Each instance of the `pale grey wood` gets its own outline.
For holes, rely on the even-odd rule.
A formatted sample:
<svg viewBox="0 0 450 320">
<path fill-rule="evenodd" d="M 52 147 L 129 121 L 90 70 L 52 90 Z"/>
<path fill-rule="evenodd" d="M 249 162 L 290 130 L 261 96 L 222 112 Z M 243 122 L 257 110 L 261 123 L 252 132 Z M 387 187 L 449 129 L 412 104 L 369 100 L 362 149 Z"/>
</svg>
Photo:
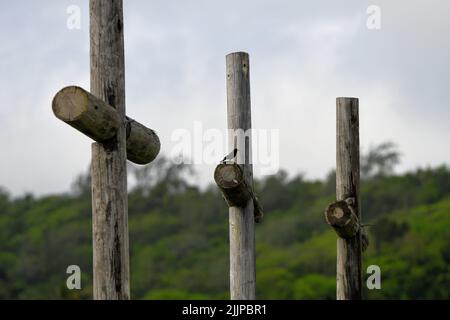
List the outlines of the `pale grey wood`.
<svg viewBox="0 0 450 320">
<path fill-rule="evenodd" d="M 351 238 L 355 236 L 358 232 L 360 228 L 360 224 L 355 212 L 353 205 L 353 199 L 350 204 L 350 199 L 345 200 L 337 201 L 331 204 L 326 208 L 325 213 L 325 218 L 327 222 L 335 231 L 339 237 L 344 238 Z"/>
<path fill-rule="evenodd" d="M 337 123 L 336 162 L 336 196 L 338 201 L 350 198 L 354 198 L 354 211 L 359 221 L 361 221 L 361 209 L 359 192 L 360 184 L 359 122 L 359 102 L 357 98 L 349 98 L 341 97 L 336 100 Z M 354 237 L 348 239 L 339 237 L 337 240 L 337 300 L 354 300 L 361 299 L 362 295 L 362 258 L 361 233 L 359 230 Z"/>
<path fill-rule="evenodd" d="M 52 102 L 52 108 L 56 117 L 80 131 L 94 140 L 100 142 L 105 141 L 114 137 L 120 125 L 120 121 L 117 111 L 106 103 L 79 87 L 75 86 L 70 86 L 62 89 L 56 94 Z"/>
<path fill-rule="evenodd" d="M 255 299 L 255 285 L 256 281 L 255 262 L 254 206 L 251 198 L 244 207 L 229 207 L 229 214 L 230 259 L 230 297 L 234 300 L 248 300 Z M 249 57 L 247 53 L 241 52 L 237 52 L 226 55 L 227 89 L 227 99 L 228 129 L 241 129 L 245 131 L 251 128 L 251 109 L 250 90 L 249 67 Z M 239 149 L 237 159 L 241 159 L 243 155 L 242 167 L 245 179 L 248 185 L 253 186 L 253 176 L 251 160 L 251 139 L 243 146 L 236 145 Z M 229 151 L 233 150 L 235 146 L 235 139 L 234 134 L 229 133 Z"/>
<path fill-rule="evenodd" d="M 246 206 L 248 202 L 252 197 L 252 192 L 250 188 L 247 184 L 244 177 L 242 170 L 238 164 L 219 164 L 216 168 L 214 174 L 214 178 L 217 185 L 221 191 L 224 198 L 227 203 L 230 207 L 236 206 L 238 207 L 242 206 Z"/>
<path fill-rule="evenodd" d="M 246 206 L 249 200 L 253 199 L 255 222 L 260 222 L 263 217 L 263 210 L 253 190 L 252 186 L 247 183 L 244 177 L 242 168 L 237 163 L 229 164 L 222 163 L 217 166 L 214 173 L 214 178 L 216 183 L 222 194 L 222 196 L 229 207 L 242 207 Z"/>
<path fill-rule="evenodd" d="M 94 143 L 92 147 L 92 170 L 93 242 L 93 261 L 94 299 L 122 300 L 130 298 L 129 277 L 128 209 L 127 198 L 126 151 L 125 92 L 124 57 L 123 18 L 123 7 L 122 0 L 90 0 L 90 52 L 91 74 L 91 93 L 115 108 L 119 116 L 120 124 L 115 137 L 106 143 Z"/>
<path fill-rule="evenodd" d="M 146 127 L 140 123 L 134 120 L 127 118 L 126 135 L 126 139 L 127 159 L 134 163 L 142 165 L 147 164 L 151 162 L 156 158 L 160 151 L 161 144 L 158 136 L 155 131 Z"/>
<path fill-rule="evenodd" d="M 96 97 L 82 88 L 75 86 L 69 86 L 60 90 L 55 96 L 52 103 L 53 111 L 56 117 L 98 142 L 107 142 L 115 136 L 122 122 L 117 110 L 102 100 Z M 154 160 L 160 151 L 160 140 L 155 132 L 136 121 L 126 118 L 126 137 L 127 159 L 137 164 L 147 164 Z"/>
</svg>

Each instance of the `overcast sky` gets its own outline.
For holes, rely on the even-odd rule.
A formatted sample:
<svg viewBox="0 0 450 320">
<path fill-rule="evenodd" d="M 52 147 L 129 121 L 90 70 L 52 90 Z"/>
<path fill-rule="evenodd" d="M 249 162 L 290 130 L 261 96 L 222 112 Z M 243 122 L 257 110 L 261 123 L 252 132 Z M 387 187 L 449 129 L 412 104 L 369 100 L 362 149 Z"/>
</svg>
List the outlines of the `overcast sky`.
<svg viewBox="0 0 450 320">
<path fill-rule="evenodd" d="M 234 51 L 247 51 L 250 55 L 252 109 L 253 127 L 257 129 L 280 129 L 280 166 L 293 175 L 303 171 L 310 178 L 322 178 L 335 164 L 335 97 L 340 96 L 355 96 L 360 98 L 361 143 L 363 148 L 388 140 L 396 142 L 404 155 L 398 171 L 450 162 L 450 19 L 450 2 L 446 0 L 327 1 L 243 0 L 236 1 L 124 0 L 127 114 L 157 131 L 162 143 L 162 154 L 169 154 L 173 145 L 171 135 L 175 129 L 183 128 L 193 131 L 195 121 L 201 121 L 204 128 L 226 129 L 226 102 L 225 55 Z M 89 89 L 88 1 L 24 0 L 11 1 L 1 0 L 0 18 L 0 125 L 1 131 L 0 184 L 16 196 L 28 191 L 39 195 L 67 191 L 76 175 L 87 170 L 90 160 L 91 140 L 55 118 L 51 109 L 51 99 L 63 86 L 75 84 Z M 381 30 L 369 30 L 366 25 L 368 5 L 378 5 L 381 10 Z M 81 9 L 81 29 L 71 30 L 66 27 L 69 5 L 78 5 Z M 200 174 L 196 182 L 204 186 L 211 181 L 214 165 L 195 165 Z"/>
</svg>

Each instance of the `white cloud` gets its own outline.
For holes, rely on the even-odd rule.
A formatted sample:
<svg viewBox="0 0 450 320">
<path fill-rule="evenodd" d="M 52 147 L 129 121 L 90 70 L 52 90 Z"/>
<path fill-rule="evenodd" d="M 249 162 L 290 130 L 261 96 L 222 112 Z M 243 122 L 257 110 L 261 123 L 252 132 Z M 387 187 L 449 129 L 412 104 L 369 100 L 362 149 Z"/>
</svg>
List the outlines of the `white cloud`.
<svg viewBox="0 0 450 320">
<path fill-rule="evenodd" d="M 372 1 L 351 0 L 345 3 L 325 0 L 306 2 L 282 0 L 214 2 L 200 1 L 131 1 L 125 3 L 125 18 L 127 109 L 129 115 L 157 131 L 162 141 L 162 152 L 169 154 L 171 145 L 170 136 L 175 128 L 192 129 L 194 121 L 202 120 L 205 128 L 226 129 L 225 55 L 233 50 L 250 52 L 253 128 L 279 128 L 281 140 L 280 164 L 292 174 L 302 171 L 310 177 L 321 177 L 334 166 L 335 120 L 335 96 L 348 96 L 360 97 L 361 143 L 366 146 L 388 139 L 398 143 L 404 155 L 401 169 L 406 170 L 421 165 L 449 162 L 450 149 L 444 147 L 450 137 L 448 98 L 448 86 L 450 79 L 450 23 L 447 18 L 450 12 L 450 3 L 440 0 L 424 1 L 377 1 L 382 13 L 382 30 L 373 32 L 366 28 L 366 8 Z M 40 194 L 67 190 L 76 174 L 86 170 L 90 157 L 90 140 L 54 118 L 50 105 L 52 96 L 65 85 L 78 84 L 89 89 L 88 7 L 85 1 L 24 1 L 9 4 L 9 10 L 2 10 L 0 17 L 6 27 L 0 28 L 3 44 L 0 50 L 0 86 L 8 89 L 0 91 L 0 99 L 4 104 L 0 107 L 1 145 L 9 147 L 0 159 L 0 183 L 16 194 L 31 191 Z M 80 31 L 69 31 L 66 27 L 66 6 L 78 3 L 82 9 L 82 27 Z M 212 180 L 213 166 L 198 165 L 199 175 L 197 182 L 204 185 Z"/>
</svg>

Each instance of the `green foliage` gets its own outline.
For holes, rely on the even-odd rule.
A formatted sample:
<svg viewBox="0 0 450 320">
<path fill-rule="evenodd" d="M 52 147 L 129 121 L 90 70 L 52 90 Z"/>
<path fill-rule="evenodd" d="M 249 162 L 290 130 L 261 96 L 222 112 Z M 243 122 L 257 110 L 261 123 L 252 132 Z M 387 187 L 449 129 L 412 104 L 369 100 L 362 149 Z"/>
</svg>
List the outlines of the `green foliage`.
<svg viewBox="0 0 450 320">
<path fill-rule="evenodd" d="M 267 299 L 292 299 L 292 290 L 291 285 L 294 280 L 294 276 L 288 269 L 280 267 L 273 267 L 271 268 L 265 268 L 260 271 L 257 275 L 257 296 L 263 296 Z"/>
<path fill-rule="evenodd" d="M 386 142 L 370 148 L 367 154 L 363 154 L 361 157 L 361 175 L 363 179 L 368 179 L 375 176 L 383 176 L 390 175 L 394 172 L 394 167 L 399 163 L 400 159 L 400 154 L 395 144 L 391 142 Z"/>
<path fill-rule="evenodd" d="M 187 182 L 192 173 L 187 166 L 172 165 L 162 157 L 155 164 L 131 169 L 137 183 L 129 195 L 129 213 L 132 298 L 140 299 L 229 299 L 228 209 L 214 186 L 201 190 Z M 391 155 L 387 164 L 389 168 L 377 169 L 363 182 L 361 192 L 363 222 L 373 224 L 369 229 L 371 244 L 364 256 L 364 268 L 374 263 L 382 268 L 382 290 L 365 291 L 367 297 L 373 299 L 450 299 L 450 170 L 446 167 L 422 169 L 401 175 L 392 175 L 389 166 L 393 158 L 391 149 L 385 148 Z M 38 198 L 28 195 L 13 200 L 5 190 L 0 189 L 0 298 L 19 299 L 88 299 L 92 297 L 92 239 L 89 182 L 88 176 L 79 176 L 71 194 Z M 323 181 L 307 181 L 301 176 L 289 178 L 284 171 L 276 175 L 257 181 L 255 185 L 265 210 L 265 219 L 256 228 L 257 254 L 257 296 L 261 299 L 335 299 L 336 234 L 324 223 L 323 210 L 334 198 L 334 171 Z M 67 277 L 66 268 L 73 264 L 80 265 L 82 272 L 82 291 L 70 291 L 65 286 Z"/>
<path fill-rule="evenodd" d="M 208 295 L 192 293 L 176 289 L 159 289 L 161 290 L 156 290 L 149 292 L 146 296 L 145 294 L 144 299 L 149 300 L 188 300 L 186 299 L 193 300 L 204 300 L 208 299 Z"/>
<path fill-rule="evenodd" d="M 373 237 L 375 241 L 375 247 L 378 253 L 380 252 L 382 243 L 388 243 L 388 244 L 392 243 L 395 239 L 400 238 L 408 231 L 409 227 L 408 222 L 397 222 L 393 221 L 389 218 L 383 216 L 375 221 L 375 225 L 372 230 Z"/>
<path fill-rule="evenodd" d="M 299 300 L 335 299 L 336 285 L 336 281 L 334 277 L 319 275 L 321 274 L 309 274 L 296 280 L 293 285 L 293 289 L 294 293 L 293 298 Z"/>
</svg>

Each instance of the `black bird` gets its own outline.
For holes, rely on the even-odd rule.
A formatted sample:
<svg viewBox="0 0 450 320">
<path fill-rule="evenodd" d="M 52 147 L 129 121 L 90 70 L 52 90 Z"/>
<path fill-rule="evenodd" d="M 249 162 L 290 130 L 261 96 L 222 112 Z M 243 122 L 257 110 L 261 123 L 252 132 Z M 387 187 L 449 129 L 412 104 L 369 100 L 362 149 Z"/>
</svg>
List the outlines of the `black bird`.
<svg viewBox="0 0 450 320">
<path fill-rule="evenodd" d="M 221 162 L 222 163 L 226 163 L 226 161 L 229 161 L 234 159 L 235 158 L 236 158 L 238 150 L 236 147 L 232 152 L 225 156 Z"/>
</svg>

